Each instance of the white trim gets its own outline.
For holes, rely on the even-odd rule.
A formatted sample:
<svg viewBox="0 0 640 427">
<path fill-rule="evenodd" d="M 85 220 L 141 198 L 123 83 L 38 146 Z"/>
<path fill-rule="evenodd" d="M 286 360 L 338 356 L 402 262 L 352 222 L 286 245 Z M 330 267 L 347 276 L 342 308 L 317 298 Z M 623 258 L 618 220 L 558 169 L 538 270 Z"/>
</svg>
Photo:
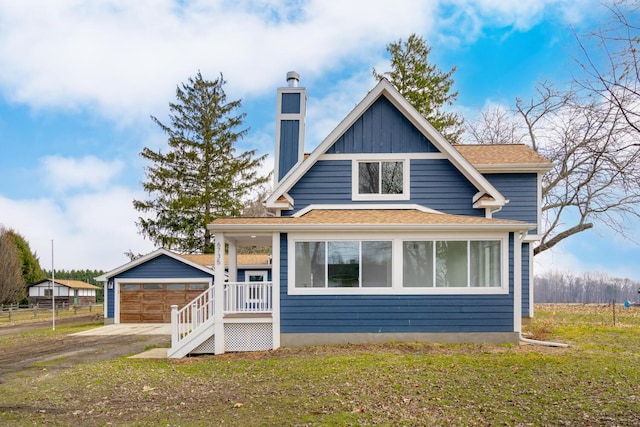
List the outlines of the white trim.
<svg viewBox="0 0 640 427">
<path fill-rule="evenodd" d="M 224 317 L 224 324 L 249 324 L 260 323 L 262 324 L 267 323 L 272 324 L 272 317 L 256 317 L 246 318 L 238 317 L 240 318 L 230 317 Z"/>
<path fill-rule="evenodd" d="M 280 306 L 280 292 L 281 288 L 280 277 L 280 265 L 281 261 L 280 254 L 281 250 L 280 245 L 280 233 L 276 232 L 272 234 L 272 266 L 271 270 L 272 274 L 272 316 L 273 350 L 280 348 L 280 331 L 281 327 Z"/>
<path fill-rule="evenodd" d="M 211 274 L 212 270 L 199 264 L 190 261 L 171 251 L 164 248 L 160 248 L 128 263 L 122 265 L 102 275 L 95 278 L 96 281 L 106 282 L 110 278 L 144 263 L 161 255 L 165 255 L 178 261 L 204 272 Z"/>
<path fill-rule="evenodd" d="M 267 207 L 271 207 L 281 195 L 289 191 L 302 176 L 308 171 L 339 137 L 343 135 L 380 96 L 385 96 L 440 152 L 444 154 L 465 177 L 480 190 L 490 195 L 499 203 L 505 204 L 506 201 L 501 193 L 433 127 L 393 86 L 387 79 L 382 79 L 365 97 L 313 151 L 307 159 L 292 169 L 289 174 L 280 181 L 266 201 Z"/>
<path fill-rule="evenodd" d="M 214 286 L 214 332 L 215 337 L 214 344 L 214 354 L 223 354 L 225 351 L 225 339 L 223 317 L 224 319 L 224 286 Z M 217 232 L 214 237 L 214 243 L 215 253 L 214 257 L 215 283 L 222 285 L 225 281 L 225 237 L 223 232 Z"/>
<path fill-rule="evenodd" d="M 534 253 L 533 242 L 527 242 L 529 245 L 529 305 L 529 317 L 534 318 L 534 261 L 533 256 L 534 258 Z"/>
<path fill-rule="evenodd" d="M 250 277 L 251 276 L 263 276 L 263 282 L 268 282 L 268 270 L 252 270 L 250 271 L 245 271 L 245 278 L 244 282 L 251 282 Z M 233 280 L 234 282 L 238 280 Z"/>
<path fill-rule="evenodd" d="M 288 233 L 288 278 L 287 291 L 289 295 L 488 295 L 509 294 L 509 233 L 488 233 L 484 232 L 468 233 L 439 233 L 404 234 L 390 233 L 344 233 L 338 234 L 316 233 Z M 407 241 L 419 241 L 422 240 L 429 241 L 458 240 L 462 241 L 485 240 L 501 240 L 501 287 L 454 287 L 406 288 L 402 286 L 402 242 Z M 359 241 L 392 241 L 392 287 L 368 288 L 295 288 L 295 243 L 306 241 L 340 241 L 338 240 Z"/>
<path fill-rule="evenodd" d="M 213 286 L 213 278 L 199 277 L 193 277 L 189 278 L 114 278 L 114 287 L 112 291 L 114 292 L 114 323 L 120 323 L 120 302 L 121 284 L 151 284 L 155 283 L 168 284 L 182 283 L 186 284 L 197 283 L 208 283 L 209 287 Z M 105 306 L 107 299 L 105 296 Z M 107 312 L 105 310 L 105 318 Z"/>
<path fill-rule="evenodd" d="M 294 214 L 292 217 L 300 217 L 314 210 L 399 210 L 397 209 L 406 210 L 415 210 L 426 213 L 444 214 L 442 212 L 416 204 L 336 204 L 330 205 L 326 204 L 313 204 L 307 206 Z"/>
<path fill-rule="evenodd" d="M 410 159 L 403 157 L 396 158 L 386 157 L 374 158 L 369 155 L 352 159 L 352 201 L 372 201 L 395 200 L 410 200 Z M 380 165 L 385 162 L 398 162 L 402 163 L 403 175 L 403 192 L 399 194 L 386 194 L 382 193 L 362 194 L 359 193 L 359 163 L 379 163 Z M 380 166 L 380 191 L 382 191 L 382 166 Z"/>
</svg>

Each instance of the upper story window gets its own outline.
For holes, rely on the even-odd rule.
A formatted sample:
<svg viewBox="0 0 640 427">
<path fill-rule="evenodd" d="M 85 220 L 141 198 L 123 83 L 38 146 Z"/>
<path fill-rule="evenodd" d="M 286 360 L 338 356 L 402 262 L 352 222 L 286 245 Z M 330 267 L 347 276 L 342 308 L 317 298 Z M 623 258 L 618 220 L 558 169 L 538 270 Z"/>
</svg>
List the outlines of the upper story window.
<svg viewBox="0 0 640 427">
<path fill-rule="evenodd" d="M 409 198 L 408 193 L 408 160 L 364 160 L 362 161 L 354 161 L 353 174 L 354 178 L 353 187 L 353 200 L 405 200 Z"/>
</svg>

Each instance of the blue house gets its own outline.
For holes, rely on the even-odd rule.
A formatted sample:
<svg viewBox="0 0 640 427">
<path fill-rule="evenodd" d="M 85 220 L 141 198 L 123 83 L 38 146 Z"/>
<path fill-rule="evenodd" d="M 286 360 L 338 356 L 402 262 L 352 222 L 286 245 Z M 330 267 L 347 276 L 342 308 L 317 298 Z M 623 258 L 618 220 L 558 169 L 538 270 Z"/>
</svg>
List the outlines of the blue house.
<svg viewBox="0 0 640 427">
<path fill-rule="evenodd" d="M 299 75 L 293 72 L 287 75 L 289 86 L 278 89 L 274 189 L 264 204 L 277 212 L 275 216 L 256 218 L 218 218 L 208 226 L 215 235 L 214 281 L 225 286 L 213 286 L 182 310 L 174 310 L 171 357 L 181 357 L 203 348 L 215 354 L 313 344 L 412 341 L 511 343 L 519 340 L 523 317 L 532 316 L 532 243 L 539 238 L 541 203 L 541 177 L 552 164 L 525 145 L 452 145 L 437 132 L 387 80 L 382 79 L 308 156 L 304 151 L 306 89 L 298 86 Z M 236 281 L 238 247 L 259 245 L 272 247 L 272 277 L 266 282 Z"/>
</svg>

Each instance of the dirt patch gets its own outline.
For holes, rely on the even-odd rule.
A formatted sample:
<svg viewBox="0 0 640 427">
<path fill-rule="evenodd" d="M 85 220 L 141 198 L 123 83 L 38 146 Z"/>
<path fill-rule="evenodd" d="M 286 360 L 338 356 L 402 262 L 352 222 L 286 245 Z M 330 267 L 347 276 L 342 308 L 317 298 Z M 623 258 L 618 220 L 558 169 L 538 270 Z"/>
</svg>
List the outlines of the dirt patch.
<svg viewBox="0 0 640 427">
<path fill-rule="evenodd" d="M 170 337 L 162 335 L 120 335 L 98 336 L 73 336 L 65 333 L 45 334 L 24 334 L 30 331 L 44 330 L 51 327 L 51 322 L 33 322 L 8 326 L 0 328 L 0 383 L 18 374 L 22 375 L 49 370 L 65 369 L 80 364 L 112 359 L 117 357 L 139 353 L 150 347 L 170 347 Z M 66 319 L 61 319 L 57 326 L 63 327 L 87 324 L 96 321 L 89 316 Z M 96 326 L 101 325 L 96 322 Z"/>
</svg>

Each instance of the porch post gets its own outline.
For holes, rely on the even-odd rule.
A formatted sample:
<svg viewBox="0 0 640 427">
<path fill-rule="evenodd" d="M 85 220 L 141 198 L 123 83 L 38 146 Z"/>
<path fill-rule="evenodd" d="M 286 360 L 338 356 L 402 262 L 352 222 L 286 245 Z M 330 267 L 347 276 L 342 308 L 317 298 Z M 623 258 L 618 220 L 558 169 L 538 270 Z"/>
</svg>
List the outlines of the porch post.
<svg viewBox="0 0 640 427">
<path fill-rule="evenodd" d="M 171 305 L 171 343 L 172 347 L 178 343 L 179 339 L 179 327 L 180 329 L 178 314 L 178 305 Z"/>
<path fill-rule="evenodd" d="M 237 282 L 237 248 L 234 242 L 231 241 L 227 244 L 229 245 L 228 252 L 228 272 L 229 282 Z"/>
<path fill-rule="evenodd" d="M 225 241 L 223 232 L 216 232 L 215 237 L 215 271 L 214 294 L 214 331 L 215 337 L 214 354 L 224 354 L 224 326 L 223 322 L 224 312 L 224 298 L 225 276 Z"/>
<path fill-rule="evenodd" d="M 280 233 L 272 233 L 272 263 L 271 267 L 272 273 L 272 336 L 273 349 L 278 349 L 280 346 Z"/>
<path fill-rule="evenodd" d="M 533 245 L 534 241 L 530 241 L 528 246 L 529 248 L 529 314 L 530 319 L 534 317 L 534 284 L 534 249 Z"/>
</svg>

